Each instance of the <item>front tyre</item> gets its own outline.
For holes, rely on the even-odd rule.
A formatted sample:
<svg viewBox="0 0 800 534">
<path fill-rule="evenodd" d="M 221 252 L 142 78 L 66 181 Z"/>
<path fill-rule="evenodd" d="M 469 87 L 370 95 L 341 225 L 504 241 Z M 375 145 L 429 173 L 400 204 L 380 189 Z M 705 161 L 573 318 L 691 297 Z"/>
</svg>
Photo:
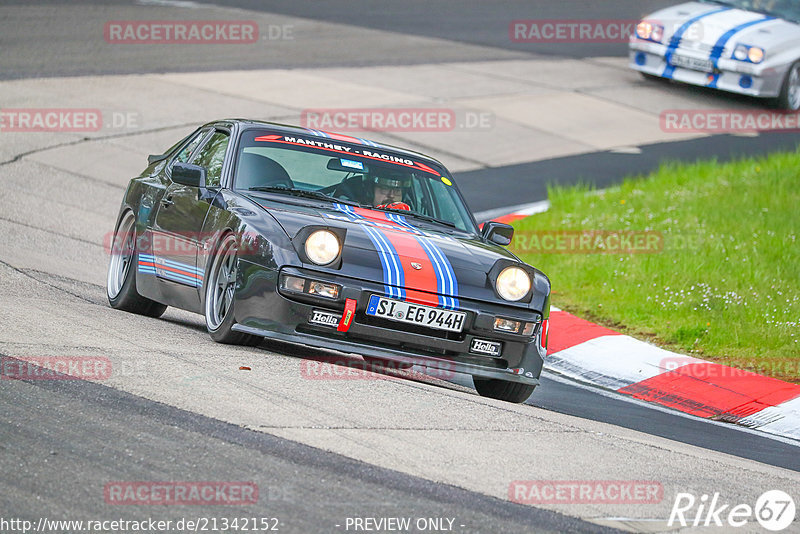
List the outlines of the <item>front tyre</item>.
<svg viewBox="0 0 800 534">
<path fill-rule="evenodd" d="M 530 397 L 536 386 L 496 379 L 481 379 L 473 376 L 473 382 L 477 391 L 481 396 L 505 401 L 515 403 L 522 403 Z"/>
<path fill-rule="evenodd" d="M 234 297 L 237 275 L 237 248 L 236 239 L 233 234 L 226 234 L 220 242 L 211 262 L 211 267 L 205 280 L 205 300 L 204 313 L 209 334 L 213 340 L 220 343 L 242 345 L 256 345 L 262 341 L 260 337 L 231 330 L 234 323 Z"/>
<path fill-rule="evenodd" d="M 790 68 L 787 74 L 782 87 L 781 92 L 777 100 L 777 106 L 781 109 L 788 111 L 796 111 L 800 110 L 800 61 L 793 64 Z"/>
<path fill-rule="evenodd" d="M 166 310 L 167 306 L 139 295 L 136 289 L 136 273 L 138 261 L 138 252 L 136 248 L 136 240 L 135 217 L 131 211 L 126 211 L 121 218 L 114 235 L 112 243 L 107 279 L 107 297 L 112 308 L 133 313 L 156 318 L 161 316 Z"/>
</svg>

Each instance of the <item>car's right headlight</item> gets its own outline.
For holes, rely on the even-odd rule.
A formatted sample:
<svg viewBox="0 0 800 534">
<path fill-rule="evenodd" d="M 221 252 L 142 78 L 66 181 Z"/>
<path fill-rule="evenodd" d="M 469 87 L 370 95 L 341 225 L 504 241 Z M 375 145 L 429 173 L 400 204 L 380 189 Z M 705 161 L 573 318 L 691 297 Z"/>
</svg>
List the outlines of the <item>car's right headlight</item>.
<svg viewBox="0 0 800 534">
<path fill-rule="evenodd" d="M 318 265 L 327 265 L 333 262 L 339 255 L 341 250 L 341 246 L 337 237 L 334 233 L 323 229 L 315 231 L 309 235 L 305 242 L 305 251 L 308 258 L 314 263 Z"/>
<path fill-rule="evenodd" d="M 512 266 L 504 268 L 497 278 L 496 283 L 496 289 L 498 294 L 504 299 L 508 301 L 519 301 L 527 295 L 531 288 L 531 280 L 529 274 L 524 270 L 518 267 Z"/>
<path fill-rule="evenodd" d="M 645 20 L 640 22 L 637 26 L 635 31 L 637 36 L 641 39 L 661 43 L 664 35 L 664 27 Z"/>
</svg>

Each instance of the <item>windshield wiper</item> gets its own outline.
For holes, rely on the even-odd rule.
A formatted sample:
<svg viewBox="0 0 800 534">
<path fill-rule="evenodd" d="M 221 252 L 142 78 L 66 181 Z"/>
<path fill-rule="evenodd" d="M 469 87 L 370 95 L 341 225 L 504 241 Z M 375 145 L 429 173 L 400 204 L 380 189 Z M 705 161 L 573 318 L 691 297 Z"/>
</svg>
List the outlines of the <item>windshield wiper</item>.
<svg viewBox="0 0 800 534">
<path fill-rule="evenodd" d="M 457 229 L 456 224 L 450 221 L 440 219 L 430 216 L 411 211 L 396 208 L 386 207 L 376 207 L 372 209 L 383 211 L 388 211 L 404 215 L 407 215 L 430 222 L 440 224 Z"/>
<path fill-rule="evenodd" d="M 284 194 L 301 197 L 322 200 L 356 206 L 360 206 L 360 204 L 350 201 L 337 198 L 327 194 L 316 191 L 297 189 L 284 186 L 257 186 L 246 189 L 246 191 L 268 192 L 273 193 Z"/>
</svg>

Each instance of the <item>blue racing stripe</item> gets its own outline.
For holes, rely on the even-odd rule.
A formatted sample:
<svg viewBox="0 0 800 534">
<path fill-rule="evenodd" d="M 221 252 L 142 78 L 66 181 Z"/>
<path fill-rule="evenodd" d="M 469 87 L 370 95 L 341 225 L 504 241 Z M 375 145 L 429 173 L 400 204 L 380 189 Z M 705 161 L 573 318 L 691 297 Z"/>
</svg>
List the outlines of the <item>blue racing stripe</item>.
<svg viewBox="0 0 800 534">
<path fill-rule="evenodd" d="M 775 17 L 764 17 L 766 18 L 759 19 L 742 24 L 733 28 L 721 36 L 713 48 L 709 59 L 713 62 L 715 69 L 718 69 L 718 63 L 724 52 L 726 46 L 731 39 L 738 33 L 752 26 L 770 21 L 775 20 Z M 713 77 L 706 86 L 712 88 L 717 88 L 720 75 L 719 73 L 715 73 Z"/>
<path fill-rule="evenodd" d="M 397 252 L 388 240 L 378 229 L 365 225 L 361 225 L 372 242 L 378 254 L 381 264 L 383 273 L 384 291 L 387 296 L 401 299 L 405 299 L 404 276 L 398 258 Z M 365 220 L 359 215 L 354 211 L 352 206 L 336 203 L 334 205 L 335 209 L 347 215 L 352 221 Z"/>
<path fill-rule="evenodd" d="M 396 263 L 390 258 L 391 254 L 378 234 L 378 232 L 372 228 L 364 226 L 365 231 L 375 247 L 377 251 L 382 266 L 384 281 L 384 290 L 387 296 L 400 298 L 400 294 L 398 286 L 398 278 L 396 268 Z"/>
<path fill-rule="evenodd" d="M 157 265 L 163 265 L 183 270 L 197 275 L 198 278 L 203 278 L 204 271 L 191 265 L 166 259 L 161 257 L 157 258 L 153 256 L 144 254 L 139 254 L 139 258 L 143 261 L 153 262 Z"/>
<path fill-rule="evenodd" d="M 440 248 L 409 222 L 402 215 L 389 213 L 387 215 L 389 219 L 398 224 L 408 228 L 413 231 L 417 240 L 423 248 L 430 259 L 436 273 L 438 289 L 440 294 L 440 305 L 447 308 L 457 309 L 459 305 L 457 298 L 458 290 L 455 274 L 449 261 Z"/>
<path fill-rule="evenodd" d="M 679 47 L 682 39 L 685 34 L 693 24 L 707 17 L 730 10 L 730 7 L 725 7 L 723 8 L 715 9 L 692 18 L 687 21 L 673 34 L 665 56 L 666 66 L 662 76 L 666 78 L 670 79 L 674 76 L 675 67 L 670 64 L 671 58 L 674 53 Z"/>
</svg>

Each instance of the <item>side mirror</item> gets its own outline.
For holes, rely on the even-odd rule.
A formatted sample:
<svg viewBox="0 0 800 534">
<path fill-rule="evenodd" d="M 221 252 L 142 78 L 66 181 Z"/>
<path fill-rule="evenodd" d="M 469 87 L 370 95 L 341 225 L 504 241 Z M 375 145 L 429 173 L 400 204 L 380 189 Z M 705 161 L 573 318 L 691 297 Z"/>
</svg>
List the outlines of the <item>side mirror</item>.
<svg viewBox="0 0 800 534">
<path fill-rule="evenodd" d="M 514 228 L 510 225 L 494 221 L 490 221 L 483 224 L 482 234 L 485 239 L 498 245 L 507 246 L 511 244 L 514 233 Z"/>
<path fill-rule="evenodd" d="M 173 182 L 183 185 L 194 187 L 200 187 L 204 186 L 206 179 L 206 168 L 196 165 L 178 162 L 173 165 L 171 177 Z"/>
</svg>

